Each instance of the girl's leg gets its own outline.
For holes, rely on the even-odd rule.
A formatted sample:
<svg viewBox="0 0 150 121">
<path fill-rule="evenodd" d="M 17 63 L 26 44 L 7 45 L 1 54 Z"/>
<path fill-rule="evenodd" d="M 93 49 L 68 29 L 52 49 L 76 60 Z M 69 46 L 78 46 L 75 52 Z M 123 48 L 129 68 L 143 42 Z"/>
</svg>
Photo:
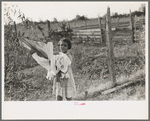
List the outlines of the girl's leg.
<svg viewBox="0 0 150 121">
<path fill-rule="evenodd" d="M 53 93 L 51 94 L 55 95 L 56 87 L 56 79 L 57 78 L 53 79 Z"/>
<path fill-rule="evenodd" d="M 61 88 L 60 81 L 60 73 L 59 71 L 56 75 L 56 82 L 55 80 L 56 86 L 56 90 L 55 88 L 56 92 L 56 101 L 59 100 L 57 101 L 62 100 L 62 97 L 58 95 L 58 91 L 59 92 Z"/>
<path fill-rule="evenodd" d="M 62 101 L 62 97 L 57 93 L 61 90 L 61 87 L 60 82 L 57 82 L 56 85 L 56 100 L 58 101 Z"/>
<path fill-rule="evenodd" d="M 67 83 L 68 79 L 62 79 L 62 89 L 63 101 L 67 101 L 66 97 L 67 93 Z"/>
<path fill-rule="evenodd" d="M 57 81 L 56 84 L 56 101 L 57 99 L 59 86 L 59 83 Z"/>
</svg>

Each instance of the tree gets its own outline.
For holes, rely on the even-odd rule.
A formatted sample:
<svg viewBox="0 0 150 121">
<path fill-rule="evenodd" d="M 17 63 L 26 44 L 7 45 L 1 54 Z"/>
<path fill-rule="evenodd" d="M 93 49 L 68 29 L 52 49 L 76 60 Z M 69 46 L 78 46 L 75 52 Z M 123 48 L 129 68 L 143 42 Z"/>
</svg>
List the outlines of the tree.
<svg viewBox="0 0 150 121">
<path fill-rule="evenodd" d="M 14 5 L 4 4 L 4 36 L 4 49 L 5 53 L 4 54 L 5 62 L 5 66 L 4 70 L 5 74 L 5 82 L 8 83 L 8 82 L 12 84 L 16 84 L 17 82 L 17 72 L 21 66 L 24 61 L 21 62 L 20 59 L 22 58 L 18 55 L 23 55 L 21 54 L 26 53 L 19 45 L 19 40 L 18 42 L 17 33 L 16 22 L 14 21 L 25 20 L 25 16 L 24 15 L 20 10 L 17 5 Z M 10 79 L 7 79 L 7 75 L 8 73 L 12 75 Z"/>
<path fill-rule="evenodd" d="M 76 15 L 76 19 L 77 21 L 80 17 L 80 15 Z"/>
<path fill-rule="evenodd" d="M 145 4 L 141 4 L 141 8 L 140 6 L 139 11 L 140 11 L 145 13 Z"/>
<path fill-rule="evenodd" d="M 20 11 L 19 7 L 15 4 L 14 5 L 4 4 L 4 24 L 6 25 L 13 24 L 14 21 L 21 22 L 25 20 L 25 15 Z"/>
<path fill-rule="evenodd" d="M 84 16 L 76 15 L 76 18 L 74 19 L 79 20 L 87 20 L 88 18 L 83 15 Z"/>
<path fill-rule="evenodd" d="M 139 8 L 139 12 L 143 12 L 144 16 L 145 14 L 145 4 L 141 4 L 141 6 Z"/>
<path fill-rule="evenodd" d="M 117 18 L 118 14 L 117 11 L 116 13 L 115 11 L 114 16 L 116 16 Z"/>
<path fill-rule="evenodd" d="M 53 21 L 54 23 L 58 23 L 58 22 L 57 18 L 54 18 Z"/>
</svg>

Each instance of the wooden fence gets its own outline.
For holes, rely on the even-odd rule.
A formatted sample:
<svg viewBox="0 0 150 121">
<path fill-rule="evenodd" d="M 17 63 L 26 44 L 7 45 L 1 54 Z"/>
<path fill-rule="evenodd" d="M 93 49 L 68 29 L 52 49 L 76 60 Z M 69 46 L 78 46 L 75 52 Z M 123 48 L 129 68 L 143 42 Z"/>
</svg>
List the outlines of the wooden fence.
<svg viewBox="0 0 150 121">
<path fill-rule="evenodd" d="M 73 36 L 71 37 L 85 40 L 87 39 L 89 40 L 90 39 L 95 41 L 96 42 L 101 42 L 99 43 L 106 42 L 106 21 L 104 21 L 104 18 L 98 18 L 98 20 L 97 20 L 99 24 L 89 25 L 88 26 L 86 22 L 85 21 L 86 25 L 81 25 L 83 26 L 71 28 L 73 31 Z M 126 21 L 121 18 L 116 18 L 116 19 L 114 18 L 110 20 L 114 22 L 112 23 L 111 24 L 111 30 L 114 31 L 118 29 L 130 29 L 132 34 L 128 36 L 131 36 L 132 41 L 134 42 L 135 36 L 135 35 L 134 31 L 138 29 L 141 29 L 144 24 L 145 26 L 145 17 L 143 16 L 139 17 L 135 16 L 135 17 L 130 16 L 128 20 L 129 21 Z M 131 27 L 132 25 L 132 29 Z"/>
<path fill-rule="evenodd" d="M 112 35 L 113 30 L 112 32 L 112 27 L 110 14 L 110 10 L 109 6 L 107 10 L 106 21 L 106 26 L 105 30 L 106 29 L 105 33 L 106 35 L 107 49 L 108 49 L 107 53 L 107 57 L 106 58 L 108 59 L 109 75 L 109 80 L 112 82 L 108 90 L 103 91 L 101 94 L 108 94 L 112 92 L 122 88 L 131 84 L 135 82 L 134 81 L 128 82 L 119 86 L 116 85 L 116 76 L 115 72 L 114 59 L 114 52 L 113 50 L 114 46 L 112 38 L 113 33 Z M 140 25 L 140 26 L 144 24 L 145 24 L 145 19 L 143 22 L 143 18 L 139 20 L 136 18 L 138 17 L 133 18 L 131 15 L 131 10 L 130 13 L 130 22 L 129 26 L 130 24 L 129 28 L 130 30 L 133 34 L 133 41 L 134 39 L 134 32 L 135 28 L 137 28 L 136 24 L 137 25 Z M 99 23 L 100 21 L 99 27 L 101 27 L 101 23 L 99 18 Z M 118 24 L 115 26 L 120 27 L 119 25 L 119 21 Z M 100 57 L 100 55 L 96 55 L 95 57 Z M 139 21 L 137 23 L 137 20 Z M 138 23 L 139 22 L 139 24 Z"/>
</svg>

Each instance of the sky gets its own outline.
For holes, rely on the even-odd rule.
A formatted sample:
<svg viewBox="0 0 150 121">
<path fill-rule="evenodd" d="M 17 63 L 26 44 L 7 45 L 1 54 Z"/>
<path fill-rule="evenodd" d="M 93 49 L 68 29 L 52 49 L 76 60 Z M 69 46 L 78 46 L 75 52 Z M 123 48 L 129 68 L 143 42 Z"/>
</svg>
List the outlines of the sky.
<svg viewBox="0 0 150 121">
<path fill-rule="evenodd" d="M 97 15 L 102 16 L 107 13 L 107 8 L 109 5 L 111 14 L 117 12 L 118 14 L 129 13 L 129 10 L 134 11 L 139 9 L 139 7 L 145 2 L 107 2 L 99 1 L 91 2 L 93 1 L 87 2 L 88 1 L 82 2 L 71 2 L 73 1 L 67 2 L 27 2 L 20 2 L 16 1 L 18 2 L 4 2 L 2 3 L 7 3 L 7 5 L 17 4 L 21 11 L 22 12 L 25 14 L 26 18 L 30 18 L 29 19 L 34 21 L 38 21 L 42 20 L 43 21 L 48 20 L 53 21 L 55 17 L 58 21 L 67 20 L 71 20 L 73 19 L 78 15 L 82 16 L 83 15 L 89 18 L 96 18 L 99 16 Z"/>
</svg>

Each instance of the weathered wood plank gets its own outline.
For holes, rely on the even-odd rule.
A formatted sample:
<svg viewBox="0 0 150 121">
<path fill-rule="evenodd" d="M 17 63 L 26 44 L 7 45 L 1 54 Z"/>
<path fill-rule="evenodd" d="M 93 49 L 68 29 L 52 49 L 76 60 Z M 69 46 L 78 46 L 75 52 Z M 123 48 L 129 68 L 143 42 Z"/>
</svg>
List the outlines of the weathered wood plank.
<svg viewBox="0 0 150 121">
<path fill-rule="evenodd" d="M 100 30 L 100 34 L 99 32 L 100 36 L 100 41 L 101 43 L 105 40 L 103 40 L 103 36 L 102 33 L 103 35 L 102 30 L 101 18 L 99 16 L 98 18 L 99 26 Z"/>
<path fill-rule="evenodd" d="M 101 32 L 99 31 L 88 31 L 84 30 L 86 31 L 75 31 L 72 33 L 84 33 L 82 34 L 86 33 L 90 34 L 91 33 L 96 33 L 97 34 Z"/>
<path fill-rule="evenodd" d="M 17 31 L 16 22 L 14 21 L 15 32 L 16 38 L 18 36 Z"/>
<path fill-rule="evenodd" d="M 51 21 L 47 20 L 48 28 L 48 36 L 50 37 L 51 36 L 50 33 L 50 22 Z"/>
<path fill-rule="evenodd" d="M 115 74 L 114 61 L 113 46 L 113 44 L 111 34 L 111 24 L 110 13 L 110 9 L 108 6 L 107 10 L 106 23 L 106 36 L 107 40 L 106 38 L 107 42 L 108 50 L 108 59 L 109 73 L 109 77 L 112 82 L 113 82 L 112 85 L 113 87 L 115 85 L 116 79 Z"/>
<path fill-rule="evenodd" d="M 90 33 L 75 33 L 72 35 L 77 36 L 100 36 L 100 34 Z"/>
<path fill-rule="evenodd" d="M 130 23 L 131 35 L 131 39 L 133 43 L 135 42 L 134 39 L 134 33 L 133 20 L 131 13 L 131 9 L 130 12 Z"/>
<path fill-rule="evenodd" d="M 119 17 L 117 17 L 117 26 L 116 26 L 118 29 L 119 25 Z"/>
<path fill-rule="evenodd" d="M 86 39 L 88 37 L 86 36 L 72 36 L 72 38 L 77 38 L 82 37 L 80 38 Z M 98 39 L 101 37 L 99 36 L 87 36 L 89 37 L 93 39 L 93 38 Z"/>
<path fill-rule="evenodd" d="M 106 90 L 100 93 L 104 95 L 109 94 L 113 92 L 128 86 L 136 82 L 142 81 L 140 79 L 139 80 L 133 81 L 128 82 L 119 86 L 117 86 L 113 88 Z"/>
</svg>

